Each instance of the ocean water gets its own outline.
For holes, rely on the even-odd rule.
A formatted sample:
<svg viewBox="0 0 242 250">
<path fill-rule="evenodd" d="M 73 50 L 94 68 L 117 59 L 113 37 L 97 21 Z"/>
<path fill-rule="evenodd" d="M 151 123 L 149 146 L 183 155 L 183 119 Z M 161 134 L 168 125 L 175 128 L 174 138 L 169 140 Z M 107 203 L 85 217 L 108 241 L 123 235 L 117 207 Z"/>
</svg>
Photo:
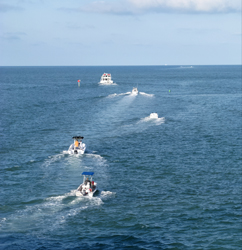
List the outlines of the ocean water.
<svg viewBox="0 0 242 250">
<path fill-rule="evenodd" d="M 241 66 L 146 66 L 118 67 L 0 67 L 0 249 L 176 249 L 240 249 L 242 241 L 242 115 Z M 75 190 L 82 181 L 82 171 L 93 171 L 100 190 L 94 198 L 75 197 Z M 80 156 L 65 154 L 75 135 L 83 135 L 87 148 L 86 154 Z M 103 72 L 111 73 L 115 84 L 110 86 L 97 85 Z M 135 96 L 130 94 L 133 87 L 138 87 L 139 94 Z M 158 119 L 150 119 L 149 115 L 154 112 L 158 114 Z M 81 78 L 81 87 L 76 83 Z"/>
</svg>

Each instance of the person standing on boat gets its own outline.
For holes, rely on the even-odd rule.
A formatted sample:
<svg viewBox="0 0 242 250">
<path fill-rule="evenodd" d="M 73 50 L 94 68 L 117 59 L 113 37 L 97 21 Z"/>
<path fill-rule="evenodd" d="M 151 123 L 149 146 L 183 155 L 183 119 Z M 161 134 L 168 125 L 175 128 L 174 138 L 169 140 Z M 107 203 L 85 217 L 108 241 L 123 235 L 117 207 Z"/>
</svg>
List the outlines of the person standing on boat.
<svg viewBox="0 0 242 250">
<path fill-rule="evenodd" d="M 77 139 L 75 142 L 75 148 L 78 148 L 79 147 L 79 143 Z"/>
<path fill-rule="evenodd" d="M 91 182 L 88 177 L 87 177 L 84 184 L 87 185 L 89 184 L 89 186 Z"/>
<path fill-rule="evenodd" d="M 79 144 L 80 149 L 82 149 L 82 141 L 80 141 Z"/>
</svg>

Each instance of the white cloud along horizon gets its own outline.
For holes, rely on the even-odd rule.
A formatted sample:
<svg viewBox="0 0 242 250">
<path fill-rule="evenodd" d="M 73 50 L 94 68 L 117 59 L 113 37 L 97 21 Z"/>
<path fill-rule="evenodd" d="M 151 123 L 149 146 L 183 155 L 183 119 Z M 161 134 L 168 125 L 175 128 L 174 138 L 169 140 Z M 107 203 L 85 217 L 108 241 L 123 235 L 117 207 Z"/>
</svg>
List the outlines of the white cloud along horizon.
<svg viewBox="0 0 242 250">
<path fill-rule="evenodd" d="M 101 13 L 118 14 L 143 14 L 151 12 L 186 13 L 205 13 L 209 14 L 214 13 L 228 13 L 241 12 L 241 0 L 119 0 L 113 1 L 107 0 L 103 1 L 94 1 L 84 6 L 79 9 L 80 11 L 89 12 Z"/>
</svg>

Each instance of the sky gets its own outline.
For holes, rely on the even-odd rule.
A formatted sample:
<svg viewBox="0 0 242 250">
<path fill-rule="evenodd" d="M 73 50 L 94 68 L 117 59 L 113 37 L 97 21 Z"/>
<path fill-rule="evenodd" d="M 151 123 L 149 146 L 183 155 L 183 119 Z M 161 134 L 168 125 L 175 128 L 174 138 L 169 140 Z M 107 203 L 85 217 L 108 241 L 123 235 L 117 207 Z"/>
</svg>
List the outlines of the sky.
<svg viewBox="0 0 242 250">
<path fill-rule="evenodd" d="M 241 64 L 241 0 L 67 0 L 0 0 L 0 66 L 98 66 L 107 65 L 111 66 L 122 65 L 228 65 Z"/>
</svg>

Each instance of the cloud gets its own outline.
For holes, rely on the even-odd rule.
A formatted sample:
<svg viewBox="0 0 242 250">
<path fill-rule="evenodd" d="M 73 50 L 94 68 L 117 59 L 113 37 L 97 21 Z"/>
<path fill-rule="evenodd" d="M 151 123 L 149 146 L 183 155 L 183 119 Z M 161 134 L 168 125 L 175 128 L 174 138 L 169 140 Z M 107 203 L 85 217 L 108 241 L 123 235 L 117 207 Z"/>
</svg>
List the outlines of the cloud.
<svg viewBox="0 0 242 250">
<path fill-rule="evenodd" d="M 201 12 L 208 13 L 213 12 L 211 13 L 218 12 L 216 13 L 223 12 L 229 12 L 240 11 L 241 9 L 241 4 L 240 0 L 130 0 L 128 1 L 134 5 L 137 9 L 147 10 L 162 11 L 166 10 L 170 11 L 193 12 Z"/>
<path fill-rule="evenodd" d="M 222 13 L 241 12 L 241 0 L 118 0 L 114 1 L 106 0 L 104 1 L 94 1 L 89 4 L 84 6 L 79 9 L 80 11 L 101 13 L 120 14 L 126 15 L 129 14 L 143 14 L 148 12 L 152 12 L 189 13 Z"/>
<path fill-rule="evenodd" d="M 21 40 L 24 35 L 25 37 L 26 33 L 22 32 L 7 32 L 9 33 L 5 33 L 0 37 L 2 40 L 13 41 Z"/>
<path fill-rule="evenodd" d="M 128 3 L 130 2 L 127 0 L 120 0 L 112 1 L 108 0 L 110 1 L 94 1 L 91 3 L 80 8 L 79 11 L 89 12 L 100 13 L 104 13 L 122 15 L 127 15 L 132 14 L 134 13 L 134 9 L 132 9 L 132 3 Z"/>
<path fill-rule="evenodd" d="M 19 11 L 23 10 L 23 8 L 14 6 L 8 4 L 0 3 L 0 12 L 4 12 L 15 11 Z"/>
</svg>

